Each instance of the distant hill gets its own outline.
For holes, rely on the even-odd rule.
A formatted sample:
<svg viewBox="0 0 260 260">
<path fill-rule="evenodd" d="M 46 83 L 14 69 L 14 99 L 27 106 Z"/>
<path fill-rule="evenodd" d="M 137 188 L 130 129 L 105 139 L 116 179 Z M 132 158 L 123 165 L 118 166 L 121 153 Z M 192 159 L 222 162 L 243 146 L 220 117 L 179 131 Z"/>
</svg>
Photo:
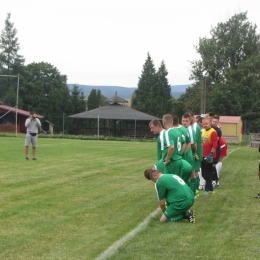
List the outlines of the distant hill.
<svg viewBox="0 0 260 260">
<path fill-rule="evenodd" d="M 118 96 L 124 99 L 131 99 L 132 97 L 133 92 L 138 88 L 134 87 L 131 87 L 131 88 L 119 86 L 99 86 L 87 85 L 83 85 L 77 84 L 82 91 L 83 89 L 84 95 L 87 99 L 92 89 L 98 89 L 100 90 L 102 95 L 107 96 L 105 97 L 110 98 L 114 96 L 116 92 Z M 171 86 L 171 95 L 177 99 L 183 94 L 185 93 L 185 91 L 190 85 L 186 84 L 188 85 L 175 85 Z M 68 84 L 69 89 L 72 89 L 74 84 Z"/>
</svg>

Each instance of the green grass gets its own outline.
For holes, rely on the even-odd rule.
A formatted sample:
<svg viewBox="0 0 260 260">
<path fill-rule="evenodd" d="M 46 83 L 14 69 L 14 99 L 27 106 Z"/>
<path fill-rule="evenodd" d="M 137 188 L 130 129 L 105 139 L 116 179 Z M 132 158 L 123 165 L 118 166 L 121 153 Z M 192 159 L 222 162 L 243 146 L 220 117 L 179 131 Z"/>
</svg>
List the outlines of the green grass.
<svg viewBox="0 0 260 260">
<path fill-rule="evenodd" d="M 2 151 L 0 161 L 0 259 L 95 259 L 110 246 L 139 225 L 152 212 L 158 207 L 153 183 L 146 180 L 143 176 L 143 171 L 155 162 L 156 142 L 95 141 L 39 138 L 37 152 L 37 161 L 24 161 L 24 138 L 0 137 Z M 258 244 L 259 234 L 259 200 L 253 198 L 260 190 L 257 174 L 259 154 L 256 149 L 230 146 L 229 151 L 236 150 L 224 161 L 221 176 L 221 185 L 214 195 L 206 196 L 201 193 L 194 205 L 197 217 L 195 226 L 186 222 L 163 224 L 159 222 L 159 215 L 151 220 L 147 227 L 137 234 L 134 238 L 123 244 L 111 259 L 258 259 L 260 248 Z"/>
</svg>

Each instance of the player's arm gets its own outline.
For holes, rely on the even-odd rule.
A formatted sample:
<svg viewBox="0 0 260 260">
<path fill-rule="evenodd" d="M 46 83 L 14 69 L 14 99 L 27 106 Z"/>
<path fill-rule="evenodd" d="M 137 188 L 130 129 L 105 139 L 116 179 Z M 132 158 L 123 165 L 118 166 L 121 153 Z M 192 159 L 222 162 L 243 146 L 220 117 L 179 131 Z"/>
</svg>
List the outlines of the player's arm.
<svg viewBox="0 0 260 260">
<path fill-rule="evenodd" d="M 190 141 L 189 143 L 186 143 L 186 147 L 185 152 L 186 154 L 188 152 L 191 146 L 191 145 Z"/>
<path fill-rule="evenodd" d="M 191 143 L 191 146 L 193 154 L 196 154 L 197 152 L 197 146 L 194 142 L 192 145 Z"/>
<path fill-rule="evenodd" d="M 164 213 L 165 209 L 166 209 L 165 206 L 165 200 L 159 200 L 159 205 L 163 213 Z"/>
<path fill-rule="evenodd" d="M 171 144 L 168 148 L 168 150 L 166 158 L 164 163 L 165 165 L 169 163 L 171 158 L 174 151 L 174 146 L 172 145 Z"/>
<path fill-rule="evenodd" d="M 188 128 L 190 139 L 191 147 L 193 154 L 196 154 L 197 152 L 197 147 L 196 142 L 194 136 L 195 138 L 195 134 L 193 130 L 192 126 L 188 127 Z"/>
</svg>

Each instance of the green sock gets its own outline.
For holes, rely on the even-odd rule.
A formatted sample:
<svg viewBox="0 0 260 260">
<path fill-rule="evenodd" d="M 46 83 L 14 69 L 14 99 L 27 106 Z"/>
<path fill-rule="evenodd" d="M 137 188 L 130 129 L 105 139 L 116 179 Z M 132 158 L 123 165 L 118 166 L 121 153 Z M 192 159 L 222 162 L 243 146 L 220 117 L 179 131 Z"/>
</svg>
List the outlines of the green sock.
<svg viewBox="0 0 260 260">
<path fill-rule="evenodd" d="M 181 215 L 177 215 L 179 216 L 175 216 L 171 218 L 167 218 L 166 222 L 177 222 L 182 220 L 183 218 L 183 216 Z"/>
</svg>

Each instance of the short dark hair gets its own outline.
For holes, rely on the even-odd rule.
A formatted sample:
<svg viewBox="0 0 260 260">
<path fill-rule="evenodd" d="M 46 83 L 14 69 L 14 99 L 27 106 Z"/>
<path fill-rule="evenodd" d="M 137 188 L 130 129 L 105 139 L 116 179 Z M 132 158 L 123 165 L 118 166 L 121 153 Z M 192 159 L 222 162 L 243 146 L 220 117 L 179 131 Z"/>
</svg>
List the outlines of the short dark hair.
<svg viewBox="0 0 260 260">
<path fill-rule="evenodd" d="M 219 120 L 220 118 L 220 117 L 217 113 L 216 115 L 215 113 L 214 118 Z"/>
<path fill-rule="evenodd" d="M 202 123 L 203 117 L 200 116 L 197 120 L 197 123 Z"/>
<path fill-rule="evenodd" d="M 155 119 L 154 119 L 150 121 L 149 126 L 153 125 L 156 126 L 162 127 L 161 122 L 159 120 Z"/>
<path fill-rule="evenodd" d="M 213 112 L 209 112 L 207 113 L 210 117 L 214 117 L 215 115 L 215 113 Z"/>
<path fill-rule="evenodd" d="M 151 168 L 148 169 L 144 171 L 144 176 L 146 179 L 151 180 L 152 178 L 153 177 L 157 175 L 159 173 L 161 173 L 157 170 L 155 170 Z"/>
<path fill-rule="evenodd" d="M 189 118 L 190 120 L 190 116 L 191 117 L 189 113 L 185 113 L 182 117 L 183 118 Z"/>
<path fill-rule="evenodd" d="M 173 117 L 173 124 L 175 125 L 179 124 L 179 120 L 177 116 L 173 116 L 172 119 Z"/>
<path fill-rule="evenodd" d="M 148 169 L 144 171 L 144 177 L 149 180 L 151 180 L 151 175 L 152 169 Z"/>
</svg>

